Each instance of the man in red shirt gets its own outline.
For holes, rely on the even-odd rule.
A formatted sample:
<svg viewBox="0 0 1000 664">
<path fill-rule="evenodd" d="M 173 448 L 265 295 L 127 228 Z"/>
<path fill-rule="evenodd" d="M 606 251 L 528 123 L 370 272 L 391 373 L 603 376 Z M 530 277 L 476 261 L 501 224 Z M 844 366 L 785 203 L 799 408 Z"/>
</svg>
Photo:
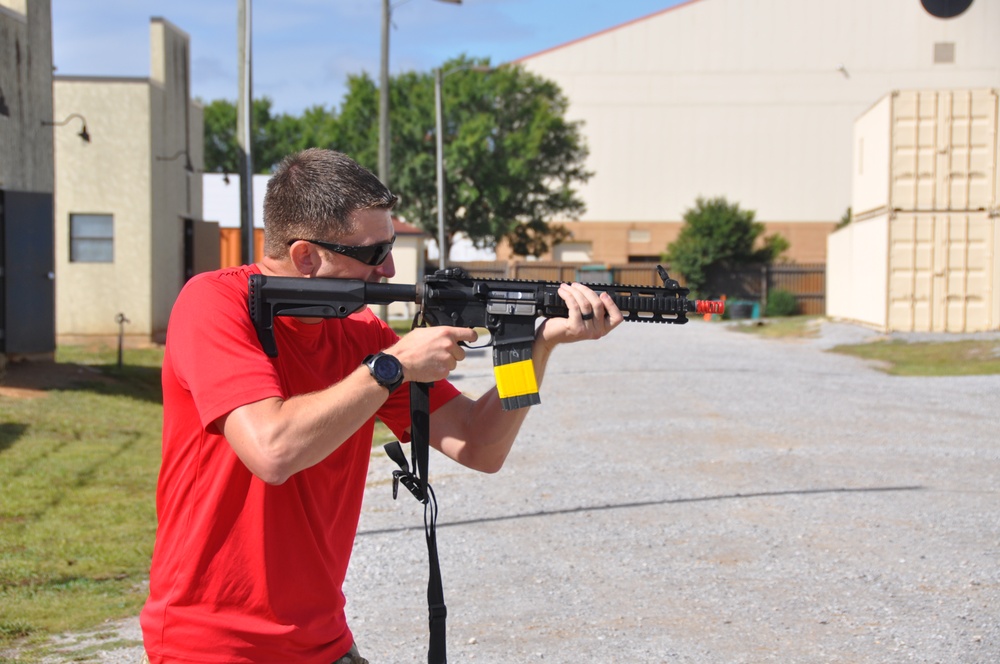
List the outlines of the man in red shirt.
<svg viewBox="0 0 1000 664">
<path fill-rule="evenodd" d="M 397 388 L 408 381 L 431 383 L 430 445 L 465 466 L 495 473 L 503 464 L 528 409 L 502 411 L 496 388 L 473 401 L 445 380 L 465 354 L 459 343 L 475 341 L 474 330 L 441 326 L 413 330 L 401 339 L 367 308 L 343 319 L 274 319 L 278 356 L 271 359 L 262 349 L 247 310 L 248 277 L 252 274 L 308 278 L 348 278 L 375 282 L 394 275 L 391 210 L 397 200 L 372 173 L 341 153 L 313 148 L 286 158 L 271 178 L 265 198 L 265 247 L 261 263 L 197 275 L 184 287 L 171 312 L 162 374 L 164 407 L 162 462 L 157 493 L 158 528 L 150 575 L 150 595 L 141 615 L 146 654 L 151 662 L 300 662 L 308 664 L 361 663 L 344 612 L 343 584 L 358 524 L 376 416 L 405 442 L 410 424 L 408 390 Z M 622 315 L 608 296 L 576 284 L 559 287 L 570 316 L 543 321 L 531 351 L 539 381 L 556 344 L 602 337 L 622 322 Z"/>
</svg>

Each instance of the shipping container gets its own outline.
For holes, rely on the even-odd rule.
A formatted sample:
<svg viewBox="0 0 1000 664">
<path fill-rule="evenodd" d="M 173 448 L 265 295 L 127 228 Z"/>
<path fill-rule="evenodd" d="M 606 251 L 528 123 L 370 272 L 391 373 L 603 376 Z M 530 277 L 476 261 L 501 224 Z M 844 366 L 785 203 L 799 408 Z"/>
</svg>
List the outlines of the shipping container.
<svg viewBox="0 0 1000 664">
<path fill-rule="evenodd" d="M 885 96 L 855 121 L 853 131 L 853 165 L 851 209 L 856 220 L 895 210 L 926 211 L 993 210 L 997 208 L 1000 189 L 1000 173 L 997 162 L 1000 145 L 998 134 L 998 92 L 993 89 L 974 90 L 917 90 L 895 91 Z"/>
<path fill-rule="evenodd" d="M 826 278 L 826 315 L 831 318 L 858 322 L 880 330 L 887 329 L 888 256 L 889 248 L 888 213 L 883 215 L 853 222 L 828 236 Z"/>
<path fill-rule="evenodd" d="M 1000 236 L 997 216 L 983 211 L 955 212 L 887 212 L 855 222 L 831 235 L 828 244 L 827 285 L 827 316 L 864 323 L 884 331 L 968 333 L 1000 329 Z"/>
<path fill-rule="evenodd" d="M 998 236 L 996 229 L 997 219 L 987 212 L 969 212 L 925 213 L 917 212 L 897 213 L 890 223 L 888 329 L 903 331 L 973 332 L 1000 328 L 998 320 L 1000 287 L 997 274 Z"/>
</svg>

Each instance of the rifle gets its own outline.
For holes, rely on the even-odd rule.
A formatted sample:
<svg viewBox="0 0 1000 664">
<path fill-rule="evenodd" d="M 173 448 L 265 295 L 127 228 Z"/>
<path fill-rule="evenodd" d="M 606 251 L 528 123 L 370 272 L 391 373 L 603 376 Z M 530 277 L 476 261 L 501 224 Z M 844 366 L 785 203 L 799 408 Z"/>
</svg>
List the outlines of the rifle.
<svg viewBox="0 0 1000 664">
<path fill-rule="evenodd" d="M 278 356 L 272 325 L 275 316 L 343 318 L 367 305 L 383 305 L 395 302 L 416 302 L 420 308 L 414 320 L 414 327 L 444 325 L 473 328 L 486 328 L 490 333 L 496 382 L 504 410 L 512 410 L 541 403 L 530 355 L 537 317 L 568 317 L 568 310 L 557 292 L 560 284 L 555 282 L 480 278 L 472 276 L 462 268 L 448 268 L 427 276 L 421 285 L 370 283 L 359 280 L 321 279 L 251 275 L 249 283 L 249 311 L 262 347 L 270 357 Z M 724 302 L 686 299 L 690 289 L 682 288 L 661 265 L 656 268 L 664 286 L 659 287 L 613 284 L 585 284 L 594 291 L 608 293 L 629 322 L 685 324 L 688 313 L 721 314 L 724 310 Z"/>
</svg>

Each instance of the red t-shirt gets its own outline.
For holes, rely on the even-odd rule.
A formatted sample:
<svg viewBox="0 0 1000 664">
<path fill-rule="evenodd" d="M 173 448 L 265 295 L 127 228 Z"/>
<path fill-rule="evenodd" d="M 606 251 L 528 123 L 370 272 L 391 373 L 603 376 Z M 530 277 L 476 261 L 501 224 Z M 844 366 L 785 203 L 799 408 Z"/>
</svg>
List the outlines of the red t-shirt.
<svg viewBox="0 0 1000 664">
<path fill-rule="evenodd" d="M 294 662 L 328 664 L 345 653 L 354 641 L 345 619 L 342 588 L 358 524 L 370 456 L 374 417 L 323 461 L 276 486 L 265 484 L 245 467 L 212 422 L 236 408 L 271 396 L 285 398 L 329 387 L 354 371 L 366 356 L 392 345 L 398 336 L 368 309 L 348 317 L 310 325 L 282 316 L 273 321 L 279 356 L 269 359 L 261 348 L 247 310 L 248 276 L 260 271 L 253 265 L 198 275 L 185 286 L 175 303 L 169 324 L 162 376 L 164 412 L 162 461 L 157 492 L 158 527 L 150 574 L 150 594 L 141 616 L 145 648 L 152 662 Z M 408 388 L 396 390 L 376 415 L 402 440 L 409 440 L 404 429 L 410 425 Z M 431 391 L 432 411 L 459 393 L 452 385 L 442 380 Z"/>
</svg>

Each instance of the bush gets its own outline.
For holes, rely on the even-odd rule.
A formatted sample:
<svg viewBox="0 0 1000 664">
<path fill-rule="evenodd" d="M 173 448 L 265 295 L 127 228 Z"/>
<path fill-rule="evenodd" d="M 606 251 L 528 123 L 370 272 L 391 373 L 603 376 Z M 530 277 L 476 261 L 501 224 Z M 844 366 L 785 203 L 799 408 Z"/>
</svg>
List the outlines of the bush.
<svg viewBox="0 0 1000 664">
<path fill-rule="evenodd" d="M 795 315 L 798 311 L 798 304 L 795 295 L 789 291 L 780 289 L 769 290 L 767 304 L 764 315 L 767 317 L 778 317 Z"/>
</svg>

